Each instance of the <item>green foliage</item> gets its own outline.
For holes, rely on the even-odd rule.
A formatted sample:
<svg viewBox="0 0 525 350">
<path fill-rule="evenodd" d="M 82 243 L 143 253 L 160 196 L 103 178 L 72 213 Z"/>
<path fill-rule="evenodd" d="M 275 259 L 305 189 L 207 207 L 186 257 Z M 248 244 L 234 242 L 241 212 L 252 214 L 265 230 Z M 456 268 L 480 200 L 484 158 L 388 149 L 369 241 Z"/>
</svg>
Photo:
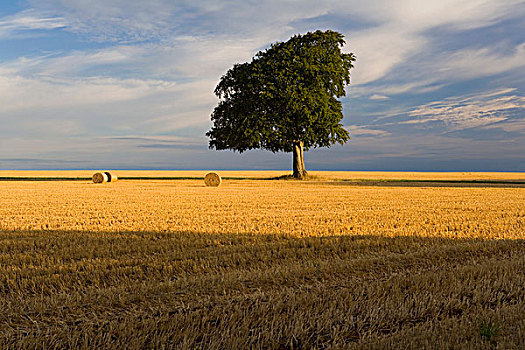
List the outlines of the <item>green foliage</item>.
<svg viewBox="0 0 525 350">
<path fill-rule="evenodd" d="M 486 340 L 493 341 L 494 341 L 494 338 L 498 335 L 500 331 L 500 327 L 494 322 L 490 319 L 488 321 L 484 321 L 480 322 L 479 327 L 479 332 L 482 338 Z"/>
<path fill-rule="evenodd" d="M 210 137 L 209 148 L 222 149 L 231 149 L 241 152 L 250 149 L 265 149 L 274 152 L 280 151 L 289 152 L 293 151 L 293 143 L 303 142 L 306 150 L 317 147 L 329 147 L 337 142 L 343 144 L 349 139 L 349 135 L 342 125 L 342 103 L 336 99 L 345 95 L 345 85 L 350 84 L 350 72 L 356 57 L 351 53 L 342 53 L 341 48 L 345 42 L 342 34 L 328 30 L 294 36 L 286 42 L 273 43 L 269 49 L 257 53 L 250 63 L 235 64 L 221 79 L 214 92 L 221 99 L 211 116 L 214 125 L 206 135 Z"/>
</svg>

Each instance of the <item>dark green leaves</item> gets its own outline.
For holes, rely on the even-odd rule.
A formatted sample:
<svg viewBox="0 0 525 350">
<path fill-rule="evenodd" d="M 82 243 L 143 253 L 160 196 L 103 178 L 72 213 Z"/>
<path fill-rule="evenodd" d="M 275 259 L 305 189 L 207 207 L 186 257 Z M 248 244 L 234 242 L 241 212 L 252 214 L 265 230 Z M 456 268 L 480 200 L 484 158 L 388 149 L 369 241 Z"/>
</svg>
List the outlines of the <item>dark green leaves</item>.
<svg viewBox="0 0 525 350">
<path fill-rule="evenodd" d="M 317 31 L 303 35 L 296 35 L 286 42 L 272 44 L 270 48 L 263 52 L 259 52 L 249 63 L 237 64 L 222 77 L 214 92 L 221 100 L 211 116 L 214 125 L 206 135 L 210 137 L 210 148 L 221 149 L 231 149 L 242 152 L 248 149 L 262 148 L 275 152 L 280 151 L 291 152 L 293 141 L 303 141 L 306 149 L 318 147 L 328 147 L 336 143 L 344 144 L 349 138 L 349 134 L 342 126 L 342 104 L 336 99 L 345 95 L 345 85 L 350 84 L 350 70 L 353 66 L 354 55 L 342 53 L 341 48 L 345 43 L 342 34 L 332 31 Z"/>
</svg>

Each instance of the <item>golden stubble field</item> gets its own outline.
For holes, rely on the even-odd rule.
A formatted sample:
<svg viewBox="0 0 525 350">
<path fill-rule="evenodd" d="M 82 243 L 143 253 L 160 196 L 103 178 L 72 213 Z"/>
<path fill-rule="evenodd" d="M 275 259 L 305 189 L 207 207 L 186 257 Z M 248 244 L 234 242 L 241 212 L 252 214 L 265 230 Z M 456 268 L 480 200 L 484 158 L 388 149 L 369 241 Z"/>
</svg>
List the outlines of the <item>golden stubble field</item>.
<svg viewBox="0 0 525 350">
<path fill-rule="evenodd" d="M 206 188 L 201 180 L 131 180 L 97 186 L 88 181 L 0 181 L 0 348 L 54 347 L 121 348 L 203 347 L 208 348 L 388 348 L 392 347 L 517 348 L 525 347 L 525 187 L 465 185 L 399 184 L 395 186 L 359 186 L 341 179 L 433 178 L 429 174 L 377 173 L 319 173 L 325 181 L 227 180 L 218 188 Z M 455 174 L 436 173 L 440 180 L 460 179 L 521 180 L 525 174 Z M 278 174 L 233 173 L 225 176 L 272 177 Z M 0 172 L 0 176 L 29 176 L 10 173 Z M 36 173 L 32 176 L 58 176 L 50 173 Z M 119 176 L 145 176 L 137 172 Z"/>
</svg>

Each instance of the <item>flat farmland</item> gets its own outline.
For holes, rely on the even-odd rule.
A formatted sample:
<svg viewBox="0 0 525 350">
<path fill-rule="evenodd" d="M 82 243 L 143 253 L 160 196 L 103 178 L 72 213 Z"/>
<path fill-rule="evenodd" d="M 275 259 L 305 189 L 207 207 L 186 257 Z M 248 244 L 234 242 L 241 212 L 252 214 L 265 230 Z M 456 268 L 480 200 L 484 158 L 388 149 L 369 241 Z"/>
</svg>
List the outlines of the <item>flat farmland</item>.
<svg viewBox="0 0 525 350">
<path fill-rule="evenodd" d="M 219 188 L 207 188 L 199 178 L 207 172 L 121 172 L 116 173 L 123 177 L 172 177 L 191 178 L 183 180 L 127 180 L 99 185 L 86 180 L 68 181 L 0 181 L 0 348 L 216 348 L 487 348 L 525 348 L 525 189 L 523 173 L 414 173 L 318 172 L 312 181 L 266 180 L 284 172 L 220 172 L 227 178 Z M 0 177 L 89 177 L 94 172 L 1 172 Z M 421 180 L 405 183 L 400 180 Z"/>
<path fill-rule="evenodd" d="M 418 180 L 429 181 L 433 180 L 442 181 L 516 181 L 525 182 L 525 173 L 513 172 L 398 172 L 376 171 L 309 171 L 309 174 L 313 176 L 315 180 L 407 180 Z M 90 178 L 94 172 L 93 170 L 55 171 L 0 170 L 0 178 Z M 158 177 L 163 178 L 203 178 L 206 172 L 197 170 L 184 170 L 180 171 L 162 170 L 145 171 L 143 170 L 122 170 L 117 172 L 119 177 L 138 178 Z M 259 171 L 237 170 L 220 171 L 221 177 L 232 178 L 249 178 L 258 179 L 278 177 L 287 172 L 281 170 Z"/>
</svg>

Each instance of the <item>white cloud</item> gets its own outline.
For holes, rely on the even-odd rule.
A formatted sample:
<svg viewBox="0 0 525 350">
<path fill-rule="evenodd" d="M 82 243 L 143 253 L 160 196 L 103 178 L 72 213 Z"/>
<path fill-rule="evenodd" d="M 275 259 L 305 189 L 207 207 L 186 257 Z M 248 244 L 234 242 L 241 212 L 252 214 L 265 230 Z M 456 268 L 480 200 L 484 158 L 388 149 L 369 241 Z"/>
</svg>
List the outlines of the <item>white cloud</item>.
<svg viewBox="0 0 525 350">
<path fill-rule="evenodd" d="M 373 100 L 386 100 L 391 99 L 387 96 L 376 94 L 374 94 L 368 99 Z"/>
<path fill-rule="evenodd" d="M 428 47 L 429 43 L 423 34 L 432 28 L 447 26 L 451 30 L 470 29 L 489 25 L 502 18 L 509 15 L 516 16 L 520 13 L 524 13 L 523 6 L 519 7 L 520 1 L 497 2 L 480 0 L 462 1 L 449 0 L 439 1 L 426 1 L 409 0 L 392 2 L 376 2 L 362 6 L 357 6 L 362 14 L 374 21 L 380 23 L 377 27 L 348 34 L 351 39 L 351 48 L 357 55 L 358 60 L 352 81 L 357 84 L 366 84 L 380 79 L 389 73 L 398 65 L 405 62 Z M 437 60 L 427 57 L 433 62 L 441 64 L 444 60 Z"/>
<path fill-rule="evenodd" d="M 352 82 L 355 84 L 365 84 L 379 79 L 386 75 L 394 66 L 404 61 L 409 56 L 422 49 L 425 43 L 425 39 L 414 33 L 395 25 L 386 25 L 380 27 L 358 32 L 352 35 L 350 43 L 351 49 L 357 56 L 356 68 L 352 74 Z"/>
<path fill-rule="evenodd" d="M 122 79 L 108 78 L 98 78 L 72 79 L 66 80 L 50 78 L 37 78 L 33 79 L 20 76 L 0 76 L 0 104 L 2 108 L 0 118 L 8 112 L 23 110 L 36 110 L 44 108 L 51 108 L 78 107 L 134 99 L 174 88 L 174 83 L 155 80 Z"/>
<path fill-rule="evenodd" d="M 431 80 L 424 80 L 422 81 L 416 81 L 408 83 L 398 84 L 391 84 L 387 85 L 385 84 L 373 87 L 373 90 L 382 93 L 390 95 L 394 95 L 406 93 L 423 94 L 431 92 L 438 90 L 444 86 L 444 84 L 435 84 L 435 82 Z"/>
<path fill-rule="evenodd" d="M 26 10 L 14 15 L 0 18 L 0 39 L 12 36 L 14 33 L 31 30 L 48 30 L 60 28 L 63 28 L 67 25 L 63 18 L 59 17 L 55 17 L 43 16 L 32 10 Z"/>
<path fill-rule="evenodd" d="M 413 119 L 399 122 L 390 124 L 389 125 L 397 124 L 401 125 L 420 124 L 424 124 L 429 122 L 440 121 L 442 120 L 439 118 L 423 118 L 421 119 Z"/>
<path fill-rule="evenodd" d="M 511 0 L 503 2 L 488 0 L 468 0 L 464 1 L 456 0 L 424 1 L 412 0 L 408 0 L 394 3 L 389 9 L 394 20 L 416 28 L 430 28 L 440 26 L 450 26 L 454 29 L 472 29 L 489 25 L 494 23 L 503 17 L 518 12 L 523 12 L 522 4 L 522 0 Z"/>
<path fill-rule="evenodd" d="M 149 145 L 163 145 L 169 147 L 176 146 L 193 146 L 202 147 L 203 145 L 207 145 L 207 140 L 204 135 L 200 137 L 167 136 L 161 135 L 136 135 L 126 135 L 114 136 L 102 137 L 101 140 L 117 140 L 123 142 L 127 142 L 135 145 L 140 144 L 148 146 Z"/>
<path fill-rule="evenodd" d="M 134 64 L 137 65 L 140 58 L 148 53 L 146 47 L 120 45 L 102 49 L 79 51 L 73 51 L 66 54 L 62 54 L 58 52 L 38 56 L 28 57 L 23 56 L 11 61 L 0 64 L 0 74 L 5 73 L 16 74 L 25 77 L 45 77 L 62 78 L 97 77 L 101 74 L 95 70 L 101 67 L 105 69 L 104 78 L 109 76 L 119 79 L 121 74 L 121 69 L 114 69 L 118 66 L 123 67 Z M 110 71 L 108 67 L 114 68 Z"/>
<path fill-rule="evenodd" d="M 475 96 L 449 98 L 441 101 L 436 101 L 417 107 L 407 114 L 414 119 L 397 123 L 399 124 L 413 124 L 439 121 L 445 124 L 448 131 L 455 131 L 478 127 L 486 126 L 507 120 L 508 118 L 507 114 L 509 110 L 518 109 L 525 110 L 525 97 L 519 96 L 514 94 L 508 95 L 510 93 L 514 92 L 514 89 L 503 89 Z"/>
<path fill-rule="evenodd" d="M 350 18 L 361 18 L 375 24 L 371 27 L 346 33 L 350 44 L 348 49 L 356 53 L 358 60 L 352 79 L 355 84 L 363 84 L 380 79 L 395 67 L 426 47 L 428 43 L 424 36 L 424 32 L 434 27 L 447 26 L 451 29 L 470 29 L 489 25 L 506 16 L 518 16 L 523 10 L 519 1 L 458 0 L 428 1 L 404 0 L 393 3 L 383 0 L 364 2 L 355 0 L 347 1 L 328 0 L 324 1 L 304 0 L 299 7 L 296 1 L 269 0 L 257 2 L 211 1 L 194 2 L 187 0 L 178 1 L 154 0 L 146 2 L 117 0 L 95 0 L 87 2 L 79 0 L 51 0 L 46 2 L 32 1 L 33 6 L 39 11 L 62 16 L 68 23 L 67 29 L 99 40 L 136 41 L 155 39 L 171 42 L 171 38 L 186 35 L 199 38 L 207 38 L 212 32 L 215 39 L 223 41 L 225 49 L 233 44 L 223 40 L 250 39 L 254 45 L 248 46 L 250 52 L 273 41 L 286 39 L 295 32 L 292 23 L 297 20 L 333 14 L 344 15 Z"/>
<path fill-rule="evenodd" d="M 516 46 L 512 53 L 505 55 L 498 52 L 497 49 L 486 48 L 476 49 L 466 49 L 451 55 L 445 60 L 438 72 L 442 76 L 467 79 L 493 75 L 504 72 L 520 68 L 525 70 L 525 42 Z"/>
<path fill-rule="evenodd" d="M 351 138 L 352 137 L 356 136 L 363 137 L 372 137 L 376 138 L 379 136 L 387 136 L 391 134 L 391 133 L 383 130 L 368 128 L 363 126 L 353 125 L 345 126 L 345 128 L 349 130 Z"/>
</svg>

